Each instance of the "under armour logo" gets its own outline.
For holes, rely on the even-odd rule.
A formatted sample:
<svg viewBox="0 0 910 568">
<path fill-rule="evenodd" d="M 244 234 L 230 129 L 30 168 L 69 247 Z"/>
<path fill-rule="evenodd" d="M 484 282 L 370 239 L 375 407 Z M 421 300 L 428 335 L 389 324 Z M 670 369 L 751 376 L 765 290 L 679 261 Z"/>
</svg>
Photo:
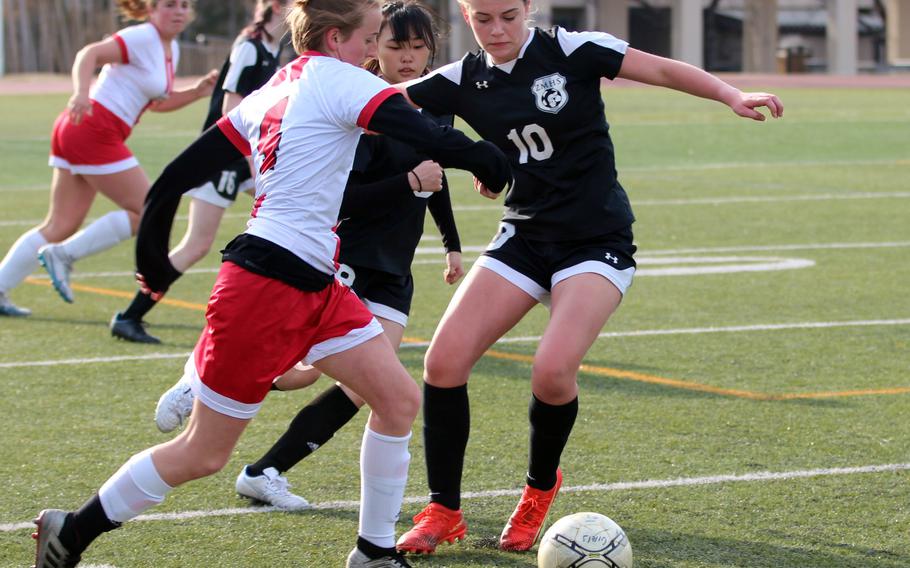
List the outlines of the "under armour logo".
<svg viewBox="0 0 910 568">
<path fill-rule="evenodd" d="M 619 259 L 611 253 L 606 253 L 605 258 L 607 260 L 614 264 L 617 264 Z"/>
<path fill-rule="evenodd" d="M 485 81 L 478 81 L 475 83 L 478 90 L 484 89 L 488 88 L 488 81 L 484 80 Z"/>
</svg>

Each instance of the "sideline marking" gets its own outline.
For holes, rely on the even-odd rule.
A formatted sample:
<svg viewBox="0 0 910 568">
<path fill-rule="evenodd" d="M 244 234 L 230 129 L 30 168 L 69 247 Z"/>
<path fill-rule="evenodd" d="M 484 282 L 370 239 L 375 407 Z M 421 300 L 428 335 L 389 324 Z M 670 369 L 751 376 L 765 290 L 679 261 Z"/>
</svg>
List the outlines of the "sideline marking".
<svg viewBox="0 0 910 568">
<path fill-rule="evenodd" d="M 901 248 L 910 247 L 910 241 L 890 241 L 888 242 L 825 243 L 738 246 L 647 250 L 639 255 L 638 262 L 646 264 L 659 261 L 667 255 L 687 254 L 789 251 L 812 250 L 827 250 L 881 248 Z M 134 272 L 122 271 L 105 271 L 101 272 L 77 272 L 72 275 L 72 280 L 95 278 L 134 277 Z M 439 254 L 440 258 L 415 260 L 412 264 L 444 264 L 442 247 L 418 247 L 415 252 L 419 255 Z M 184 275 L 213 274 L 218 272 L 218 266 L 209 268 L 192 268 L 186 271 Z M 486 249 L 486 245 L 463 246 L 463 252 L 481 252 Z M 30 279 L 40 281 L 49 281 L 49 276 L 38 273 Z M 462 256 L 464 262 L 473 262 L 477 257 Z M 704 262 L 710 262 L 711 258 L 705 258 Z M 639 270 L 637 276 L 642 275 Z"/>
<path fill-rule="evenodd" d="M 700 486 L 728 483 L 777 481 L 817 477 L 896 472 L 910 470 L 910 463 L 896 463 L 892 464 L 834 468 L 825 468 L 779 472 L 761 472 L 682 478 L 676 478 L 570 486 L 563 486 L 560 491 L 564 493 L 603 492 Z M 278 512 L 273 506 L 230 508 L 210 510 L 197 510 L 168 513 L 157 513 L 140 515 L 130 522 L 171 521 L 220 516 L 232 516 L 261 513 Z M 462 493 L 462 499 L 481 499 L 520 495 L 523 489 L 501 489 Z M 357 509 L 360 501 L 333 501 L 335 502 L 314 503 L 312 510 Z M 0 523 L 0 532 L 11 532 L 34 528 L 33 522 Z M 404 497 L 403 504 L 422 504 L 426 502 L 426 495 Z"/>
<path fill-rule="evenodd" d="M 910 325 L 910 318 L 887 320 L 865 320 L 771 324 L 762 324 L 720 327 L 637 330 L 601 333 L 597 338 L 616 338 L 715 333 L 728 333 L 806 329 L 822 329 L 844 327 Z M 179 353 L 153 353 L 145 355 L 132 355 L 90 358 L 11 362 L 0 363 L 0 368 L 12 368 L 102 363 L 128 361 L 138 361 L 156 359 L 187 358 L 191 352 Z M 540 340 L 541 336 L 502 337 L 496 344 L 536 342 Z M 400 349 L 411 349 L 428 347 L 429 342 L 415 338 L 405 337 Z"/>
<path fill-rule="evenodd" d="M 70 286 L 73 290 L 91 293 L 98 295 L 110 296 L 127 299 L 132 299 L 136 292 L 127 292 L 120 290 L 83 285 L 81 284 L 71 283 Z M 203 304 L 171 299 L 165 297 L 157 302 L 161 304 L 204 312 L 207 304 Z M 53 286 L 48 278 L 30 277 L 26 278 L 25 282 L 32 284 L 48 287 Z"/>
<path fill-rule="evenodd" d="M 707 393 L 722 396 L 747 399 L 757 401 L 782 401 L 787 400 L 882 395 L 892 395 L 910 393 L 910 387 L 896 387 L 880 389 L 868 389 L 844 391 L 835 391 L 812 393 L 798 393 L 772 394 L 746 390 L 717 387 L 707 384 L 663 377 L 619 369 L 585 364 L 579 366 L 579 372 L 603 376 L 611 378 L 665 386 L 678 389 Z M 534 359 L 532 355 L 517 354 L 488 350 L 484 355 L 489 357 L 532 364 Z"/>
</svg>

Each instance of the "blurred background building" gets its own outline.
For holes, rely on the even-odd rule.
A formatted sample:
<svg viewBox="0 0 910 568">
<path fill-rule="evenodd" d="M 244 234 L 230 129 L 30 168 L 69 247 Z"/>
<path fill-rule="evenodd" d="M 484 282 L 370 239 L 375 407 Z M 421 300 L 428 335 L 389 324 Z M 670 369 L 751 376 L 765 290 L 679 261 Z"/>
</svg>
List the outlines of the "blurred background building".
<svg viewBox="0 0 910 568">
<path fill-rule="evenodd" d="M 534 23 L 543 27 L 557 24 L 569 30 L 603 30 L 627 40 L 636 48 L 686 61 L 713 71 L 768 73 L 822 72 L 846 75 L 873 72 L 910 71 L 910 0 L 532 0 Z M 68 72 L 76 52 L 82 45 L 101 38 L 121 27 L 113 0 L 0 0 L 0 73 L 43 72 Z M 183 37 L 179 74 L 197 74 L 221 64 L 233 38 L 249 19 L 253 0 L 197 0 L 197 18 Z M 424 0 L 438 13 L 446 36 L 437 64 L 455 59 L 476 46 L 462 18 L 457 0 Z"/>
</svg>

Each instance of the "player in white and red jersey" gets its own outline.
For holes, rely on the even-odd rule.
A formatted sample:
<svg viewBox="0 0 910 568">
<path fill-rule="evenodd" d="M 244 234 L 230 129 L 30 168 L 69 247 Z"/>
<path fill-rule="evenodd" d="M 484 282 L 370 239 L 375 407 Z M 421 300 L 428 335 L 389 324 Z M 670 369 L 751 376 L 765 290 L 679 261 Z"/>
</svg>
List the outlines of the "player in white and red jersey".
<svg viewBox="0 0 910 568">
<path fill-rule="evenodd" d="M 285 9 L 290 0 L 258 0 L 253 21 L 237 37 L 217 79 L 202 130 L 209 128 L 224 114 L 232 109 L 246 96 L 263 86 L 277 70 L 282 49 L 281 38 L 286 33 Z M 187 229 L 182 239 L 170 252 L 170 263 L 182 274 L 209 253 L 226 209 L 233 205 L 240 192 L 252 192 L 254 184 L 248 161 L 243 157 L 223 170 L 217 171 L 199 187 L 195 188 L 186 194 L 190 199 Z M 132 342 L 158 344 L 161 340 L 145 331 L 144 316 L 157 305 L 147 294 L 138 291 L 124 311 L 115 314 L 110 323 L 111 336 Z"/>
<path fill-rule="evenodd" d="M 37 267 L 39 260 L 48 272 L 57 291 L 66 302 L 74 301 L 68 278 L 74 261 L 107 249 L 130 237 L 137 227 L 139 214 L 150 183 L 125 141 L 145 109 L 162 112 L 175 110 L 211 93 L 216 74 L 212 73 L 187 90 L 173 90 L 173 84 L 179 53 L 176 37 L 186 26 L 192 17 L 192 2 L 188 0 L 118 0 L 125 17 L 147 22 L 123 29 L 107 39 L 87 45 L 78 52 L 73 68 L 74 93 L 54 124 L 49 163 L 54 169 L 49 214 L 43 223 L 19 237 L 0 264 L 0 316 L 27 316 L 31 311 L 15 306 L 8 298 L 9 292 Z M 85 218 L 97 193 L 102 193 L 121 209 L 103 216 L 75 235 Z M 103 64 L 100 76 L 90 91 L 92 75 Z"/>
<path fill-rule="evenodd" d="M 84 549 L 97 537 L 162 501 L 172 487 L 217 472 L 226 464 L 241 433 L 258 410 L 274 379 L 300 361 L 319 362 L 320 368 L 362 397 L 372 407 L 361 448 L 361 508 L 357 544 L 347 558 L 347 567 L 406 567 L 410 565 L 394 550 L 395 524 L 402 502 L 410 458 L 408 443 L 420 400 L 419 389 L 398 360 L 380 325 L 351 290 L 334 278 L 338 241 L 333 229 L 358 140 L 365 130 L 387 135 L 417 147 L 444 166 L 468 169 L 494 192 L 511 185 L 511 170 L 503 153 L 488 142 L 473 142 L 457 130 L 437 126 L 412 108 L 397 90 L 357 65 L 373 52 L 382 17 L 376 0 L 298 0 L 289 17 L 295 49 L 302 56 L 278 72 L 269 85 L 249 96 L 168 165 L 150 190 L 137 238 L 137 267 L 150 294 L 160 298 L 176 272 L 168 261 L 167 241 L 181 194 L 238 157 L 251 152 L 256 174 L 256 201 L 246 231 L 227 245 L 206 313 L 206 324 L 187 366 L 196 400 L 190 424 L 177 438 L 135 454 L 79 511 L 44 510 L 38 517 L 36 568 L 76 565 Z"/>
<path fill-rule="evenodd" d="M 393 348 L 398 349 L 407 325 L 414 291 L 411 265 L 422 234 L 428 209 L 440 232 L 446 253 L 444 279 L 451 286 L 463 275 L 460 243 L 446 178 L 441 167 L 416 149 L 387 136 L 361 136 L 341 208 L 341 221 L 336 231 L 341 240 L 337 278 L 350 287 L 379 321 Z M 234 482 L 238 494 L 285 510 L 300 510 L 310 507 L 306 499 L 292 493 L 283 474 L 324 444 L 357 414 L 364 401 L 344 386 L 334 383 L 298 412 L 284 433 L 261 458 L 243 468 Z M 364 66 L 392 84 L 402 83 L 426 74 L 436 51 L 438 34 L 430 11 L 416 0 L 390 0 L 384 3 L 376 58 Z M 186 375 L 160 396 L 155 412 L 156 427 L 164 433 L 177 429 L 191 413 L 194 395 Z M 274 381 L 272 389 L 283 391 L 305 388 L 315 382 L 322 373 L 313 366 L 298 365 Z M 452 126 L 452 116 L 430 117 L 440 125 Z"/>
</svg>

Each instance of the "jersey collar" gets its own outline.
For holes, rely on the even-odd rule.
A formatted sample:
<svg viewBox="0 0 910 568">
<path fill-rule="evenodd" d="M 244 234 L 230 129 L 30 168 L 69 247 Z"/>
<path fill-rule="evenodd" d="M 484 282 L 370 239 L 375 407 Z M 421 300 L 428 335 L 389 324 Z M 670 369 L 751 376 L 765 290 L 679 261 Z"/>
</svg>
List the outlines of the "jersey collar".
<svg viewBox="0 0 910 568">
<path fill-rule="evenodd" d="M 488 66 L 498 68 L 506 73 L 510 74 L 518 60 L 522 58 L 525 52 L 533 39 L 535 35 L 535 28 L 529 28 L 529 34 L 527 39 L 520 50 L 518 56 L 514 59 L 501 64 L 495 64 L 488 53 L 484 52 L 485 59 Z"/>
</svg>

